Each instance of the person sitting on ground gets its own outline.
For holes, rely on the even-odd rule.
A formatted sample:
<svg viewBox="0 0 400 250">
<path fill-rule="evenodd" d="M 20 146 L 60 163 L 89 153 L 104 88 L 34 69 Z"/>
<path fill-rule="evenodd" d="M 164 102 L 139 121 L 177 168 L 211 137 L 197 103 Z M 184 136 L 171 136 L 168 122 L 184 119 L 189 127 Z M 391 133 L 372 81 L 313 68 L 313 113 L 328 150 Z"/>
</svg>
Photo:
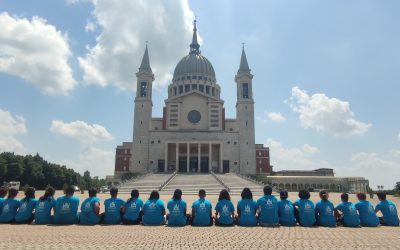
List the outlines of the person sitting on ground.
<svg viewBox="0 0 400 250">
<path fill-rule="evenodd" d="M 218 201 L 215 208 L 215 225 L 220 226 L 233 226 L 234 224 L 234 215 L 235 209 L 230 197 L 229 192 L 225 189 L 224 189 L 220 192 Z"/>
<path fill-rule="evenodd" d="M 190 218 L 187 214 L 187 207 L 186 202 L 180 197 L 182 197 L 182 193 L 181 189 L 176 189 L 174 192 L 172 199 L 168 202 L 167 207 L 169 212 L 166 216 L 167 221 L 169 226 L 184 226 L 188 223 Z"/>
<path fill-rule="evenodd" d="M 258 209 L 258 214 L 259 224 L 262 226 L 275 226 L 279 225 L 279 222 L 278 209 L 276 196 L 272 195 L 272 187 L 270 186 L 265 186 L 263 190 L 265 195 L 258 199 L 257 203 Z"/>
<path fill-rule="evenodd" d="M 54 224 L 58 224 L 69 225 L 77 223 L 79 220 L 78 213 L 78 209 L 80 201 L 78 197 L 74 196 L 75 188 L 74 186 L 69 186 L 64 190 L 65 195 L 57 198 L 54 216 Z"/>
<path fill-rule="evenodd" d="M 19 200 L 15 198 L 18 194 L 18 190 L 13 188 L 11 188 L 8 192 L 8 197 L 4 201 L 2 205 L 2 208 L 0 216 L 0 223 L 10 223 L 14 222 L 15 216 L 17 212 L 17 210 L 20 204 Z"/>
<path fill-rule="evenodd" d="M 238 201 L 237 208 L 237 215 L 238 213 L 237 220 L 238 224 L 242 226 L 256 226 L 257 224 L 257 218 L 256 214 L 257 210 L 257 202 L 253 200 L 253 196 L 251 190 L 248 188 L 244 188 L 242 191 L 241 196 L 241 200 Z"/>
<path fill-rule="evenodd" d="M 334 207 L 333 203 L 329 200 L 329 193 L 325 190 L 320 190 L 319 195 L 321 200 L 320 201 L 316 203 L 315 210 L 315 215 L 319 226 L 330 227 L 335 227 L 336 225 L 336 220 L 334 214 Z"/>
<path fill-rule="evenodd" d="M 294 203 L 295 211 L 295 215 L 298 222 L 301 226 L 306 227 L 310 227 L 315 226 L 316 222 L 315 213 L 315 207 L 313 202 L 309 200 L 310 196 L 310 192 L 307 190 L 300 190 L 298 194 L 298 195 L 300 199 L 298 200 Z"/>
<path fill-rule="evenodd" d="M 206 195 L 206 191 L 204 189 L 200 189 L 198 195 L 199 195 L 199 199 L 192 204 L 192 225 L 195 226 L 210 226 L 213 224 L 212 211 L 212 205 L 210 201 L 205 199 Z"/>
<path fill-rule="evenodd" d="M 48 224 L 52 223 L 52 221 L 51 210 L 55 208 L 56 204 L 56 202 L 54 198 L 53 197 L 55 193 L 55 189 L 50 186 L 46 188 L 44 195 L 40 197 L 37 203 L 36 203 L 34 216 L 35 222 L 35 224 Z"/>
<path fill-rule="evenodd" d="M 287 200 L 288 196 L 288 192 L 286 190 L 282 190 L 281 192 L 280 190 L 280 202 L 279 200 L 277 204 L 278 206 L 278 211 L 279 221 L 280 225 L 285 226 L 295 226 L 296 224 L 296 219 L 294 213 L 294 209 L 293 205 L 291 201 Z"/>
<path fill-rule="evenodd" d="M 4 197 L 6 196 L 8 191 L 7 190 L 5 187 L 0 187 L 0 215 L 2 210 L 2 205 L 5 199 Z"/>
<path fill-rule="evenodd" d="M 133 225 L 138 224 L 141 222 L 143 213 L 142 209 L 144 204 L 143 203 L 142 199 L 139 198 L 139 192 L 136 188 L 131 191 L 131 198 L 128 199 L 126 203 L 122 208 L 123 218 L 122 217 L 123 224 L 129 225 Z"/>
<path fill-rule="evenodd" d="M 20 204 L 17 213 L 15 217 L 15 222 L 21 224 L 26 223 L 31 224 L 34 219 L 34 211 L 37 201 L 37 199 L 35 199 L 35 188 L 31 187 L 28 187 L 25 191 L 25 196 L 20 202 Z"/>
<path fill-rule="evenodd" d="M 366 194 L 364 193 L 357 193 L 357 197 L 359 201 L 355 205 L 355 206 L 359 213 L 360 217 L 360 222 L 362 226 L 369 227 L 377 227 L 379 224 L 379 218 L 376 216 L 375 211 L 373 206 L 370 202 L 366 200 Z"/>
<path fill-rule="evenodd" d="M 341 199 L 342 203 L 338 204 L 335 209 L 335 214 L 339 223 L 343 224 L 343 226 L 348 227 L 358 227 L 360 224 L 360 219 L 354 204 L 348 201 L 349 197 L 347 193 L 343 193 L 342 195 L 341 193 Z"/>
<path fill-rule="evenodd" d="M 104 224 L 113 225 L 120 224 L 121 222 L 121 216 L 122 206 L 126 205 L 125 204 L 125 201 L 117 197 L 118 195 L 118 188 L 114 187 L 113 186 L 110 190 L 110 192 L 111 198 L 105 200 L 104 203 L 105 208 L 104 217 Z"/>
<path fill-rule="evenodd" d="M 97 189 L 93 188 L 92 188 L 88 190 L 89 197 L 82 202 L 81 206 L 81 210 L 79 218 L 81 226 L 82 225 L 94 225 L 99 223 L 101 218 L 100 213 L 100 199 L 96 197 L 97 193 Z"/>
<path fill-rule="evenodd" d="M 384 216 L 379 218 L 382 225 L 391 226 L 399 226 L 399 219 L 396 206 L 393 202 L 386 199 L 386 194 L 383 192 L 378 192 L 377 195 L 380 202 L 376 205 L 375 212 L 376 214 L 379 210 L 382 214 Z"/>
<path fill-rule="evenodd" d="M 152 191 L 149 198 L 145 203 L 143 209 L 143 216 L 142 221 L 143 225 L 150 226 L 164 225 L 165 223 L 165 209 L 164 204 L 162 200 L 160 200 L 159 192 L 154 190 L 155 191 Z"/>
</svg>

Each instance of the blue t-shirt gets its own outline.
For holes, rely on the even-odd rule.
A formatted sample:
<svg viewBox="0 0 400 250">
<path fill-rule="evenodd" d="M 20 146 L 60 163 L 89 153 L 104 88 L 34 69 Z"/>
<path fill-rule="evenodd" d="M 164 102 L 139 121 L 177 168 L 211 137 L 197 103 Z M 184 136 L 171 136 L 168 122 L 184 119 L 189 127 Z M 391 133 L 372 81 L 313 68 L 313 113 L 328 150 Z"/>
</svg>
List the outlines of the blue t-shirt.
<svg viewBox="0 0 400 250">
<path fill-rule="evenodd" d="M 211 217 L 210 215 L 212 210 L 212 206 L 210 201 L 203 199 L 199 199 L 192 204 L 192 208 L 194 209 L 194 214 L 193 225 L 198 226 L 206 226 L 210 225 L 211 221 Z"/>
<path fill-rule="evenodd" d="M 323 200 L 320 200 L 320 201 L 316 203 L 315 209 L 315 213 L 317 220 L 318 224 L 321 226 L 331 227 L 335 227 L 336 225 L 336 219 L 334 216 L 334 207 L 333 203 L 328 200 L 327 201 Z"/>
<path fill-rule="evenodd" d="M 237 208 L 238 212 L 240 210 L 239 225 L 246 226 L 256 226 L 257 224 L 256 214 L 257 208 L 257 202 L 251 199 L 243 199 L 238 201 Z"/>
<path fill-rule="evenodd" d="M 230 200 L 226 200 L 224 199 L 217 202 L 215 209 L 219 214 L 218 222 L 222 224 L 229 225 L 233 224 L 233 221 L 232 214 L 235 210 L 233 204 Z"/>
<path fill-rule="evenodd" d="M 358 227 L 360 224 L 360 219 L 356 209 L 354 205 L 350 202 L 343 202 L 339 204 L 338 204 L 335 209 L 336 209 L 341 212 L 342 212 L 343 216 L 343 220 L 344 226 L 349 227 Z"/>
<path fill-rule="evenodd" d="M 15 221 L 18 222 L 24 222 L 32 219 L 33 217 L 33 211 L 36 205 L 37 201 L 37 199 L 30 199 L 28 202 L 25 198 L 21 200 L 20 203 L 17 213 L 15 217 Z"/>
<path fill-rule="evenodd" d="M 173 200 L 173 199 L 168 202 L 167 207 L 169 211 L 168 224 L 168 225 L 175 226 L 182 226 L 186 225 L 187 219 L 184 213 L 184 211 L 186 211 L 187 206 L 185 201 L 183 200 Z"/>
<path fill-rule="evenodd" d="M 142 220 L 143 224 L 148 225 L 159 225 L 163 223 L 164 221 L 164 216 L 162 215 L 162 211 L 165 210 L 164 204 L 162 200 L 158 199 L 153 199 L 151 200 L 147 200 L 143 208 L 143 218 Z"/>
<path fill-rule="evenodd" d="M 35 220 L 35 224 L 50 224 L 51 222 L 51 210 L 56 207 L 56 202 L 54 198 L 52 197 L 50 197 L 43 201 L 40 201 L 40 200 L 36 203 L 35 210 L 34 218 Z"/>
<path fill-rule="evenodd" d="M 5 223 L 12 222 L 14 219 L 18 209 L 20 202 L 18 199 L 12 198 L 6 198 L 3 203 L 0 217 L 0 221 L 1 223 Z"/>
<path fill-rule="evenodd" d="M 134 222 L 135 220 L 136 222 L 139 218 L 139 214 L 143 207 L 143 201 L 139 198 L 132 198 L 130 201 L 125 204 L 125 212 L 123 216 L 123 219 Z"/>
<path fill-rule="evenodd" d="M 0 215 L 2 210 L 2 205 L 5 199 L 6 198 L 0 198 Z"/>
<path fill-rule="evenodd" d="M 96 197 L 89 197 L 82 202 L 81 207 L 81 212 L 79 217 L 80 221 L 80 224 L 85 225 L 94 225 L 99 223 L 100 221 L 100 216 L 95 213 L 95 205 L 96 203 L 100 203 L 100 199 Z"/>
<path fill-rule="evenodd" d="M 282 200 L 278 201 L 278 207 L 279 223 L 283 226 L 295 226 L 296 224 L 296 219 L 294 215 L 294 210 L 292 202 L 288 200 Z"/>
<path fill-rule="evenodd" d="M 314 226 L 316 222 L 315 215 L 315 210 L 314 203 L 311 201 L 307 199 L 302 199 L 298 200 L 293 204 L 299 208 L 299 223 L 303 226 L 307 227 Z"/>
<path fill-rule="evenodd" d="M 54 223 L 57 224 L 73 224 L 78 222 L 78 215 L 77 213 L 79 205 L 80 199 L 74 196 L 62 196 L 58 198 L 57 197 L 56 204 L 54 218 Z"/>
<path fill-rule="evenodd" d="M 109 198 L 104 201 L 105 211 L 104 223 L 107 224 L 120 224 L 121 222 L 121 208 L 125 203 L 125 201 L 119 198 Z"/>
<path fill-rule="evenodd" d="M 279 221 L 277 200 L 275 196 L 271 195 L 264 195 L 264 196 L 258 199 L 257 204 L 259 211 L 259 223 L 262 225 L 273 226 L 278 225 Z"/>
<path fill-rule="evenodd" d="M 383 216 L 383 223 L 384 225 L 393 226 L 399 226 L 399 219 L 396 206 L 393 202 L 386 200 L 384 201 L 382 201 L 376 206 L 375 211 L 381 211 L 381 212 Z"/>
<path fill-rule="evenodd" d="M 371 227 L 375 227 L 379 225 L 379 218 L 376 216 L 375 211 L 373 206 L 369 201 L 363 200 L 356 203 L 355 206 L 359 213 L 360 217 L 361 224 L 362 226 Z"/>
</svg>

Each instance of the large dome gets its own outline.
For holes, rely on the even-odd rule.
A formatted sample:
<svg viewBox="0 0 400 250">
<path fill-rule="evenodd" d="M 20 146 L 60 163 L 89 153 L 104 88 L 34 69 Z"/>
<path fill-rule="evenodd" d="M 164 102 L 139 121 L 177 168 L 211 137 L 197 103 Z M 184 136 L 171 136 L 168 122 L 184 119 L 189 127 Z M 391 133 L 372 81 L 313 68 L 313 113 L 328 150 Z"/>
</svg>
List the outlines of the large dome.
<svg viewBox="0 0 400 250">
<path fill-rule="evenodd" d="M 190 53 L 190 54 L 182 58 L 177 65 L 174 72 L 174 77 L 172 78 L 177 79 L 178 77 L 185 76 L 197 76 L 210 77 L 215 79 L 215 73 L 212 65 L 208 59 L 200 54 L 201 53 Z"/>
</svg>

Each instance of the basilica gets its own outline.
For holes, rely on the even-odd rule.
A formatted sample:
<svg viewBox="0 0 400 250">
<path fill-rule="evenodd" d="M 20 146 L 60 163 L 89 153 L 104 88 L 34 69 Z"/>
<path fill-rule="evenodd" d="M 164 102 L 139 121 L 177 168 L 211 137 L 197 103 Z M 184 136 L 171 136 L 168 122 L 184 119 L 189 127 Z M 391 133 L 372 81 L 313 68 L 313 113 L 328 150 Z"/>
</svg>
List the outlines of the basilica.
<svg viewBox="0 0 400 250">
<path fill-rule="evenodd" d="M 268 174 L 272 171 L 269 158 L 269 150 L 261 144 L 255 144 L 254 107 L 255 103 L 253 97 L 253 77 L 243 47 L 238 70 L 234 78 L 237 91 L 236 110 L 236 118 L 225 118 L 224 101 L 220 98 L 222 89 L 218 83 L 214 69 L 211 63 L 201 52 L 197 37 L 196 21 L 194 22 L 193 37 L 189 49 L 189 53 L 178 62 L 174 71 L 172 82 L 168 87 L 168 97 L 165 101 L 162 117 L 152 117 L 153 104 L 152 99 L 152 87 L 155 77 L 151 68 L 149 53 L 147 45 L 137 75 L 137 88 L 134 106 L 133 142 L 125 142 L 116 148 L 115 177 L 127 172 L 145 173 L 150 172 L 161 172 L 206 173 L 210 172 L 221 173 L 233 172 L 246 175 L 260 173 Z"/>
</svg>

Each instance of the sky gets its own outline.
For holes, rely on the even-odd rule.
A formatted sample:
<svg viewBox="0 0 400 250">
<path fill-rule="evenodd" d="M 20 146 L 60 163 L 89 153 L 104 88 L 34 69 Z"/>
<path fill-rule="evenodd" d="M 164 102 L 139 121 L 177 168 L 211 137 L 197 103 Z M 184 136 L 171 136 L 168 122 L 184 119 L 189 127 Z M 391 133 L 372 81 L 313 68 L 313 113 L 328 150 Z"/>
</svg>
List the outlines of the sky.
<svg viewBox="0 0 400 250">
<path fill-rule="evenodd" d="M 400 56 L 399 1 L 344 0 L 332 1 L 276 1 L 256 0 L 248 1 L 178 0 L 174 1 L 146 0 L 125 1 L 121 0 L 0 0 L 0 152 L 9 151 L 21 154 L 39 154 L 51 162 L 63 164 L 80 172 L 88 170 L 94 175 L 102 177 L 113 173 L 116 145 L 132 140 L 133 110 L 137 73 L 147 40 L 151 66 L 155 75 L 153 98 L 153 116 L 160 117 L 174 68 L 180 59 L 188 53 L 192 34 L 192 23 L 196 15 L 201 51 L 213 64 L 228 118 L 235 118 L 236 88 L 234 78 L 239 66 L 241 51 L 243 42 L 252 75 L 255 106 L 256 142 L 270 147 L 271 163 L 276 171 L 287 169 L 314 169 L 323 167 L 334 168 L 337 176 L 360 176 L 368 178 L 373 189 L 380 185 L 392 189 L 396 181 L 400 181 Z"/>
</svg>

